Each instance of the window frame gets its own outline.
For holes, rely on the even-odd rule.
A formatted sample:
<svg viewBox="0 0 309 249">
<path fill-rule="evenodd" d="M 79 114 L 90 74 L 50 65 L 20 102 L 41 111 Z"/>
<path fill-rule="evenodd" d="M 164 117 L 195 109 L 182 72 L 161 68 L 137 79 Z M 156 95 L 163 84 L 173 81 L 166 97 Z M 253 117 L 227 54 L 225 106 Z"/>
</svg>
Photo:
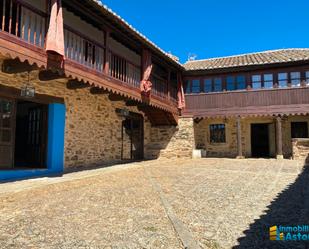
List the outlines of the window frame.
<svg viewBox="0 0 309 249">
<path fill-rule="evenodd" d="M 292 121 L 291 124 L 291 136 L 292 140 L 294 138 L 308 138 L 308 122 L 306 121 Z M 297 128 L 293 125 L 299 125 L 298 129 L 301 125 L 305 125 L 305 135 L 302 137 L 296 137 L 294 136 L 295 132 L 294 130 L 293 132 L 293 128 Z"/>
<path fill-rule="evenodd" d="M 297 87 L 301 86 L 301 71 L 290 71 L 289 75 L 290 77 L 290 81 L 291 87 Z M 299 77 L 292 77 L 292 73 L 293 74 L 295 73 L 299 74 Z M 292 82 L 294 80 L 299 80 L 299 83 L 295 84 Z"/>
<path fill-rule="evenodd" d="M 213 92 L 223 92 L 223 81 L 222 77 L 221 77 L 217 76 L 219 77 L 214 77 L 213 80 Z M 219 80 L 220 82 L 220 90 L 216 90 L 216 80 Z"/>
<path fill-rule="evenodd" d="M 201 93 L 201 81 L 198 77 L 198 79 L 192 79 L 191 82 L 191 93 L 195 94 L 200 93 Z M 196 80 L 197 84 L 196 86 L 193 86 L 193 84 Z M 197 86 L 198 87 L 198 91 L 194 91 L 194 90 Z"/>
<path fill-rule="evenodd" d="M 238 75 L 236 76 L 236 80 L 235 84 L 236 82 L 235 88 L 236 86 L 236 90 L 245 90 L 247 87 L 246 76 L 244 75 Z M 244 88 L 240 88 L 239 85 L 241 83 L 245 84 L 244 85 Z M 242 82 L 238 79 L 242 78 L 243 80 L 243 82 Z"/>
<path fill-rule="evenodd" d="M 210 123 L 208 127 L 209 131 L 209 143 L 212 144 L 226 144 L 227 142 L 226 125 L 225 123 L 212 123 L 211 125 Z M 220 128 L 222 130 L 223 128 L 223 133 L 220 138 L 218 135 L 219 131 L 220 133 Z M 217 139 L 213 139 L 213 137 L 219 138 L 219 140 L 215 141 Z M 212 134 L 212 132 L 216 132 L 218 134 Z M 214 129 L 210 128 L 213 127 L 214 127 Z M 214 130 L 217 129 L 217 131 Z M 221 139 L 223 140 L 220 140 Z"/>
<path fill-rule="evenodd" d="M 252 89 L 256 90 L 264 88 L 263 87 L 263 83 L 262 74 L 251 74 L 251 85 Z M 260 87 L 258 88 L 254 88 L 254 83 L 260 83 Z M 256 80 L 256 81 L 252 79 L 256 76 L 260 77 L 259 78 L 259 80 Z"/>
<path fill-rule="evenodd" d="M 274 74 L 272 73 L 264 73 L 263 76 L 263 88 L 267 89 L 271 89 L 274 88 Z M 264 83 L 270 83 L 268 82 L 272 82 L 271 87 L 266 87 L 266 84 Z M 267 75 L 268 76 L 271 75 L 271 80 L 267 80 L 265 79 Z"/>
<path fill-rule="evenodd" d="M 209 77 L 207 78 L 203 78 L 203 92 L 205 93 L 209 93 L 213 92 L 213 78 Z M 208 81 L 209 79 L 210 85 L 210 91 L 206 91 L 206 86 L 205 82 Z"/>
</svg>

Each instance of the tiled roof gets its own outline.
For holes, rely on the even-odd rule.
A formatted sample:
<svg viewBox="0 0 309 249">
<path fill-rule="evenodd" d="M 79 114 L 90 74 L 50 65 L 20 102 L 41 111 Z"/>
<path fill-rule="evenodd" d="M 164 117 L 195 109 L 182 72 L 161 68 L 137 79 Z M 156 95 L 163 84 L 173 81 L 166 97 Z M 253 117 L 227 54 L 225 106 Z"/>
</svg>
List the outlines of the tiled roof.
<svg viewBox="0 0 309 249">
<path fill-rule="evenodd" d="M 107 14 L 111 17 L 117 22 L 129 30 L 145 43 L 151 47 L 156 50 L 167 59 L 171 60 L 172 61 L 182 67 L 184 66 L 177 60 L 175 59 L 178 57 L 173 56 L 169 53 L 168 53 L 163 50 L 141 33 L 132 26 L 127 22 L 120 16 L 118 15 L 113 11 L 105 5 L 99 0 L 89 0 L 92 2 L 96 3 L 103 13 Z"/>
<path fill-rule="evenodd" d="M 309 60 L 309 48 L 300 49 L 282 49 L 266 51 L 246 54 L 232 56 L 213 58 L 201 60 L 189 61 L 184 64 L 184 66 L 187 71 L 202 70 L 216 69 L 237 67 L 257 65 L 262 65 L 282 63 L 292 62 L 303 61 Z"/>
</svg>

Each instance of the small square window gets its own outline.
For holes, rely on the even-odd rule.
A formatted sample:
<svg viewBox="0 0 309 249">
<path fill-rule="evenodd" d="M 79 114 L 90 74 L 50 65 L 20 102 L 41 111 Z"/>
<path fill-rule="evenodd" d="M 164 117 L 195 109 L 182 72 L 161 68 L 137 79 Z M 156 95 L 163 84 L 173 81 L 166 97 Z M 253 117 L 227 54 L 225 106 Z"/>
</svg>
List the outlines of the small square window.
<svg viewBox="0 0 309 249">
<path fill-rule="evenodd" d="M 308 123 L 306 122 L 291 122 L 291 137 L 294 138 L 308 138 Z"/>
<path fill-rule="evenodd" d="M 213 143 L 225 143 L 226 141 L 225 128 L 225 124 L 212 124 L 209 126 L 210 132 L 210 142 Z"/>
</svg>

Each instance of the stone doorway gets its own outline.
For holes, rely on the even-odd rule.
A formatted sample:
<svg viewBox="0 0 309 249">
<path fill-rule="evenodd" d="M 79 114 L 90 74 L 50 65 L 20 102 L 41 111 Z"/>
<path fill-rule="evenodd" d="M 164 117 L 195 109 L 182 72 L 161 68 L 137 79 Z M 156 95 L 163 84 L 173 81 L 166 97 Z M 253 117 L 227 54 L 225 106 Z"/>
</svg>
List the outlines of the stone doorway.
<svg viewBox="0 0 309 249">
<path fill-rule="evenodd" d="M 251 124 L 251 145 L 252 157 L 259 158 L 269 158 L 270 156 L 269 134 L 269 124 L 267 123 L 261 123 L 257 124 Z"/>
<path fill-rule="evenodd" d="M 143 133 L 144 128 L 143 123 L 144 123 L 143 116 L 139 114 L 130 112 L 129 116 L 125 118 L 126 119 L 122 121 L 122 142 L 121 159 L 124 160 L 139 160 L 143 159 L 144 155 L 144 131 Z"/>
</svg>

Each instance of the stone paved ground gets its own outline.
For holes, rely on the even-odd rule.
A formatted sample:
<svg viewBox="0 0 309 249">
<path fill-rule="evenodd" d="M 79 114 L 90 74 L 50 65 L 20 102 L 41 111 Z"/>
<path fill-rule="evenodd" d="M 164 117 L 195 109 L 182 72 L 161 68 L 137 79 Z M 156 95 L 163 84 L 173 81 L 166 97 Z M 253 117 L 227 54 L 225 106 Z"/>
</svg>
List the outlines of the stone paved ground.
<svg viewBox="0 0 309 249">
<path fill-rule="evenodd" d="M 204 159 L 200 160 L 163 160 L 129 164 L 121 166 L 67 174 L 60 178 L 47 178 L 0 184 L 0 248 L 173 248 L 178 249 L 192 239 L 199 248 L 307 248 L 303 243 L 289 243 L 269 242 L 267 232 L 270 225 L 281 224 L 309 224 L 309 174 L 307 168 L 295 161 L 283 160 L 249 160 Z"/>
</svg>

